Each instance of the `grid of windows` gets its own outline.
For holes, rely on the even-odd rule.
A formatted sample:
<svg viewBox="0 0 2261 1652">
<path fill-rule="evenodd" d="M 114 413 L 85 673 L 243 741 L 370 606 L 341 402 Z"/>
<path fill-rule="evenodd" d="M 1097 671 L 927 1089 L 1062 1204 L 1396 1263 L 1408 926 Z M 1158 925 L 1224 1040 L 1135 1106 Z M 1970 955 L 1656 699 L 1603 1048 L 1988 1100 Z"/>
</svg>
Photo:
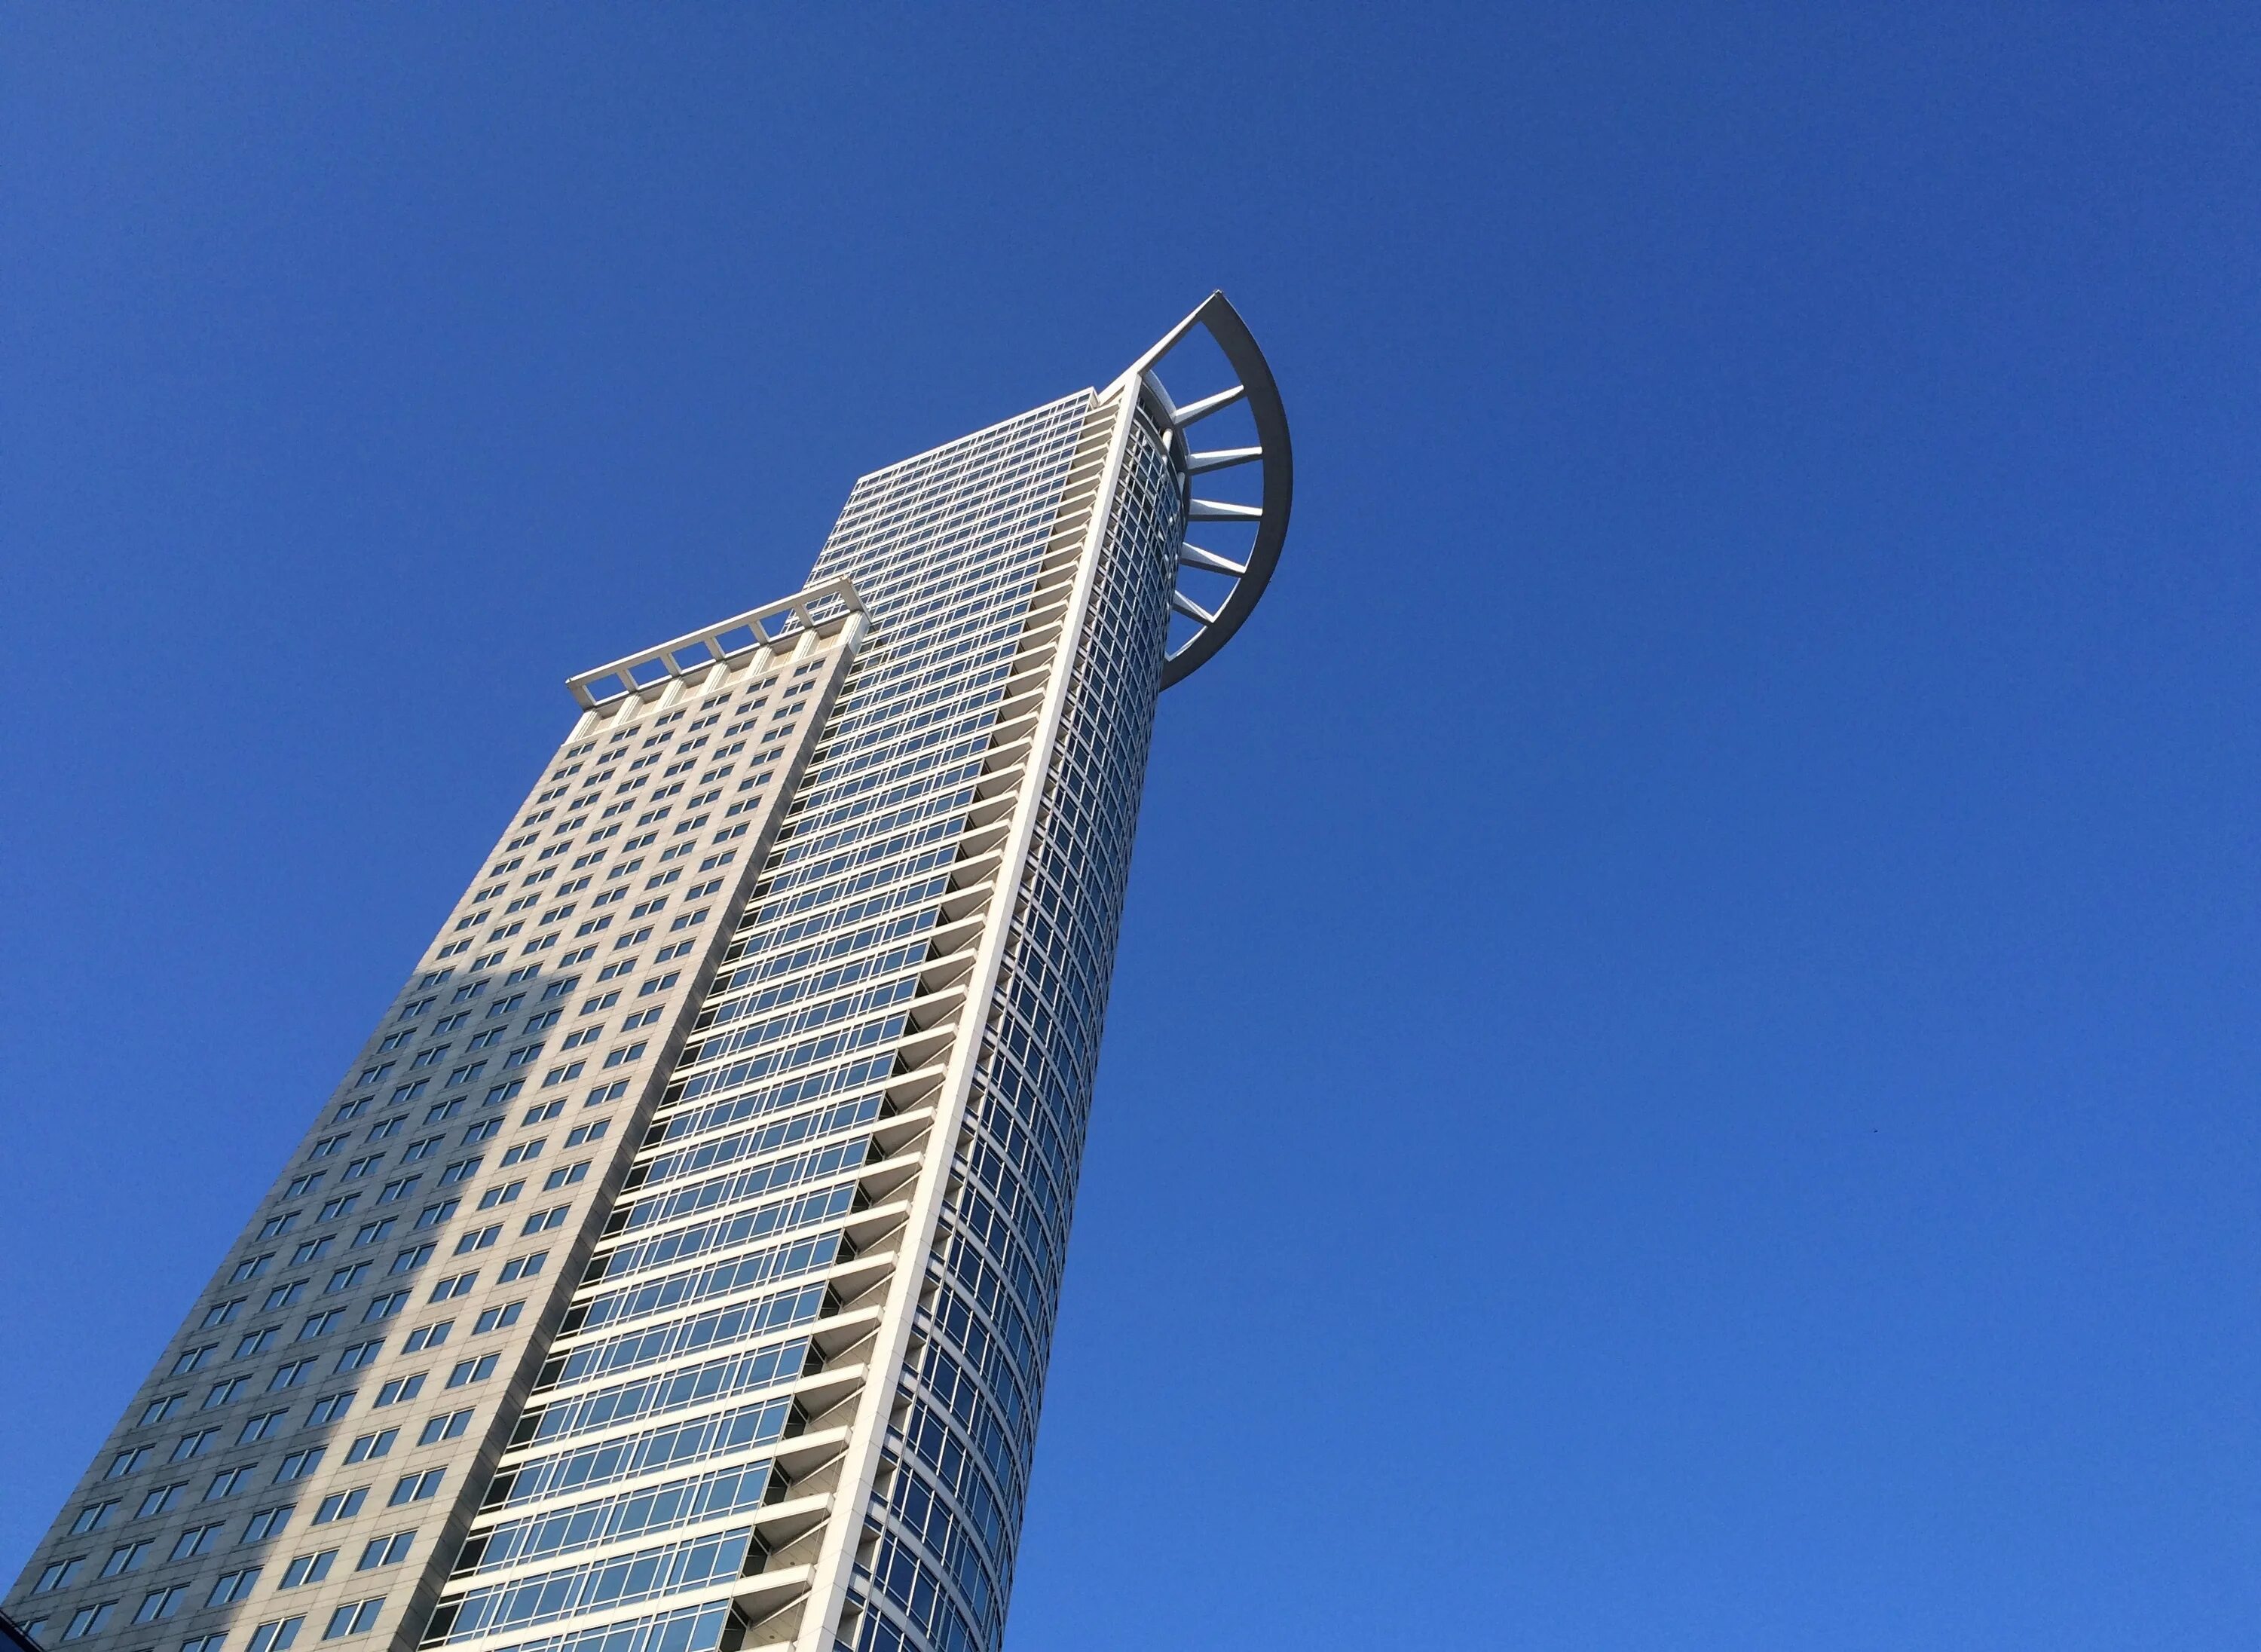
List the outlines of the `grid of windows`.
<svg viewBox="0 0 2261 1652">
<path fill-rule="evenodd" d="M 1059 1284 L 1069 1213 L 1083 1142 L 1159 683 L 1175 551 L 1183 531 L 1183 490 L 1159 435 L 1140 413 L 1131 421 L 1031 841 L 981 1042 L 967 1116 L 964 1175 L 941 1220 L 920 1347 L 901 1379 L 905 1426 L 890 1445 L 852 1598 L 863 1612 L 858 1643 L 993 1648 L 999 1643 Z"/>
</svg>

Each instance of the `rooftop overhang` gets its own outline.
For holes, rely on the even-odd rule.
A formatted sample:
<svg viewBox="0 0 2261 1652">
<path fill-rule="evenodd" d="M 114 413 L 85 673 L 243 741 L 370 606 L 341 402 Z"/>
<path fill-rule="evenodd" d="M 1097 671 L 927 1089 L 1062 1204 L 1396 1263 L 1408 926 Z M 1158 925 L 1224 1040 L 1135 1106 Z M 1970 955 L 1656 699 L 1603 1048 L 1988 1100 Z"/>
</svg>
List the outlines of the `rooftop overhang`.
<svg viewBox="0 0 2261 1652">
<path fill-rule="evenodd" d="M 1187 542 L 1181 548 L 1172 598 L 1173 611 L 1194 622 L 1195 629 L 1167 651 L 1160 685 L 1166 689 L 1192 673 L 1221 649 L 1245 622 L 1273 576 L 1285 539 L 1292 498 L 1292 451 L 1285 413 L 1273 374 L 1244 321 L 1223 293 L 1217 291 L 1136 362 L 1124 375 L 1138 381 L 1145 403 L 1181 450 L 1179 456 L 1187 479 Z M 1233 370 L 1236 381 L 1226 388 L 1181 404 L 1173 399 L 1159 372 L 1167 357 L 1196 327 L 1207 331 Z M 1255 446 L 1195 450 L 1188 435 L 1200 420 L 1241 403 L 1246 406 L 1257 432 Z M 1253 503 L 1206 499 L 1196 493 L 1202 476 L 1253 463 L 1262 467 L 1259 500 Z M 1253 538 L 1243 559 L 1220 554 L 1190 542 L 1203 521 L 1253 526 Z M 1188 570 L 1202 577 L 1195 583 L 1210 589 L 1219 578 L 1230 583 L 1222 600 L 1200 599 L 1186 586 Z"/>
</svg>

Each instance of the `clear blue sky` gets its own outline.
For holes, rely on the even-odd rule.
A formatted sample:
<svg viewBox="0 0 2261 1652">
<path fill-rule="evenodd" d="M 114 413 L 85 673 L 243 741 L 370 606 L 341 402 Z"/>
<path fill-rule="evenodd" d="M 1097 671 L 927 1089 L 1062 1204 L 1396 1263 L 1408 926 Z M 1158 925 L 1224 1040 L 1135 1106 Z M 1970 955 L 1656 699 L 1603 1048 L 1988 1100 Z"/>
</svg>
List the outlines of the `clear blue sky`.
<svg viewBox="0 0 2261 1652">
<path fill-rule="evenodd" d="M 0 18 L 0 793 L 6 1354 L 0 1357 L 0 1564 L 16 1565 L 567 721 L 564 675 L 793 588 L 855 474 L 1113 373 L 1215 285 L 1230 291 L 1271 355 L 1295 425 L 1300 489 L 1282 572 L 1239 640 L 1164 704 L 1009 1640 L 1016 1652 L 1172 1648 L 2248 1648 L 2261 1634 L 2261 1138 L 2257 890 L 2261 9 L 2191 6 L 1078 8 L 19 7 Z"/>
</svg>

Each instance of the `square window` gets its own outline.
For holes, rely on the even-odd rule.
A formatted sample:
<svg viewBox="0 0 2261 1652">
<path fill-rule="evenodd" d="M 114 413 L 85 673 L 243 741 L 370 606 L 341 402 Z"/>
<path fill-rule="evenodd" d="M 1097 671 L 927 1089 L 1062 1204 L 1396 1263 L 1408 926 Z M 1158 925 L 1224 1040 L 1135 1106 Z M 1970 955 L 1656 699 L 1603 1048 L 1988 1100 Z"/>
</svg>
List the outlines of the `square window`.
<svg viewBox="0 0 2261 1652">
<path fill-rule="evenodd" d="M 341 1605 L 334 1611 L 324 1631 L 324 1640 L 332 1640 L 364 1633 L 375 1627 L 384 1602 L 380 1598 Z"/>
<path fill-rule="evenodd" d="M 277 1586 L 281 1589 L 289 1589 L 320 1582 L 327 1577 L 339 1552 L 334 1548 L 295 1557 L 286 1569 Z"/>
<path fill-rule="evenodd" d="M 362 1507 L 370 1488 L 362 1485 L 348 1490 L 333 1493 L 324 1498 L 319 1505 L 312 1522 L 317 1525 L 353 1517 Z"/>
<path fill-rule="evenodd" d="M 297 1638 L 304 1620 L 301 1615 L 261 1623 L 253 1632 L 247 1645 L 247 1652 L 288 1652 Z"/>
</svg>

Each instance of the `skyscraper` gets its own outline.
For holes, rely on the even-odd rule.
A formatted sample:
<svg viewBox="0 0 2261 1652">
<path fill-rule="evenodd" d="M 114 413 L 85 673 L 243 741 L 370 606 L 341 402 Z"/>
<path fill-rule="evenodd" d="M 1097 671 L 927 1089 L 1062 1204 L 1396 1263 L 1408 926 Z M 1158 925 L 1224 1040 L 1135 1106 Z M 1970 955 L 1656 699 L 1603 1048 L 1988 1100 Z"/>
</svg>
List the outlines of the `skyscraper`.
<svg viewBox="0 0 2261 1652">
<path fill-rule="evenodd" d="M 46 1647 L 111 1652 L 709 1652 L 719 1647 L 994 1649 L 1001 1641 L 1157 695 L 1210 657 L 1247 616 L 1279 557 L 1291 494 L 1288 436 L 1273 379 L 1238 316 L 1216 294 L 1104 391 L 1082 391 L 860 479 L 800 593 L 571 679 L 580 717 L 175 1334 L 18 1582 L 8 1609 Z M 1174 401 L 1162 370 L 1206 332 L 1237 382 Z M 1215 414 L 1253 427 L 1247 440 L 1194 452 L 1188 435 Z M 1240 503 L 1195 497 L 1204 474 L 1239 478 Z"/>
</svg>

